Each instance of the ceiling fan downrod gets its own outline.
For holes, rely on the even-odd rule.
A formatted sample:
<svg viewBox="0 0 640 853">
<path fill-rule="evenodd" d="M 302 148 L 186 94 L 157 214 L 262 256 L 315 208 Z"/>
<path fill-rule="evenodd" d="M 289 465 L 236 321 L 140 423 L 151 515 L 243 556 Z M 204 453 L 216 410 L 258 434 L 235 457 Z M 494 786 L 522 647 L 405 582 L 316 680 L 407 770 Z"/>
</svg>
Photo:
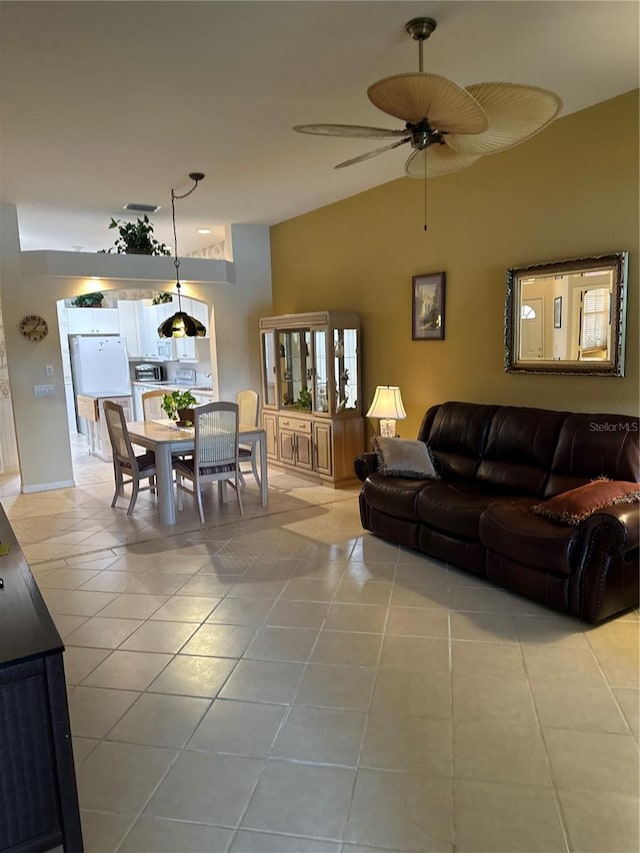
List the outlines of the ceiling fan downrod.
<svg viewBox="0 0 640 853">
<path fill-rule="evenodd" d="M 423 72 L 423 43 L 433 32 L 436 28 L 437 24 L 433 18 L 425 17 L 417 17 L 406 23 L 405 28 L 412 38 L 419 41 L 419 72 Z"/>
</svg>

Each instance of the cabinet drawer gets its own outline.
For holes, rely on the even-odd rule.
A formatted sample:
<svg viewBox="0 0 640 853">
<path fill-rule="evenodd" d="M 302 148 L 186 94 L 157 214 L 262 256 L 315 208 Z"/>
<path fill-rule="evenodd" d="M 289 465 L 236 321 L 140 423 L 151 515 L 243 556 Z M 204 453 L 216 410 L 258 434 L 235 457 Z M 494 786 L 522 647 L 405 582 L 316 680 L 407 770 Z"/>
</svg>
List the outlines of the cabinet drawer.
<svg viewBox="0 0 640 853">
<path fill-rule="evenodd" d="M 312 422 L 309 420 L 300 419 L 295 417 L 284 416 L 280 416 L 278 420 L 279 428 L 282 429 L 286 429 L 311 434 L 312 430 Z"/>
</svg>

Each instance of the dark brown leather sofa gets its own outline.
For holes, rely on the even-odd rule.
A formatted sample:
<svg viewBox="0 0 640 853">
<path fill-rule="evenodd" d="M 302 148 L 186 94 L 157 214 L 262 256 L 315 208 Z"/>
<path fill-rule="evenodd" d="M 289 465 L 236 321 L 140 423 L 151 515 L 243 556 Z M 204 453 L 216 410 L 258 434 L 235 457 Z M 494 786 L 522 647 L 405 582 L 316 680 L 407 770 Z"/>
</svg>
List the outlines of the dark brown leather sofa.
<svg viewBox="0 0 640 853">
<path fill-rule="evenodd" d="M 531 512 L 531 506 L 599 478 L 640 482 L 639 422 L 637 417 L 610 414 L 579 414 L 532 408 L 449 402 L 431 407 L 424 416 L 417 438 L 430 446 L 441 480 L 421 480 L 377 474 L 377 454 L 367 453 L 355 459 L 355 470 L 363 484 L 359 498 L 362 526 L 380 537 L 446 561 L 538 602 L 594 623 L 637 605 L 640 514 L 638 503 L 621 503 L 599 510 L 577 526 L 562 524 Z"/>
</svg>

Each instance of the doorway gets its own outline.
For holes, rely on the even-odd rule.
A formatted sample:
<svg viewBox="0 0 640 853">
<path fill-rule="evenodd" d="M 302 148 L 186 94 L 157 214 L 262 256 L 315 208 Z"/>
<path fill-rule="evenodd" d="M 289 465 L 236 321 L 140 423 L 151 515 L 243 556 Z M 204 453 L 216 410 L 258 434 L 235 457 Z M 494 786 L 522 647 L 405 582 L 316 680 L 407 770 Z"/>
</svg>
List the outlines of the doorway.
<svg viewBox="0 0 640 853">
<path fill-rule="evenodd" d="M 190 315 L 203 318 L 210 337 L 194 339 L 160 339 L 157 330 L 160 323 L 177 311 L 177 303 L 171 301 L 170 293 L 136 290 L 103 291 L 102 308 L 78 307 L 72 297 L 56 301 L 68 429 L 75 483 L 112 481 L 111 447 L 101 413 L 101 399 L 114 399 L 124 407 L 127 420 L 134 421 L 143 418 L 135 406 L 143 390 L 148 390 L 152 385 L 142 386 L 136 375 L 136 368 L 143 364 L 154 365 L 160 377 L 157 384 L 171 387 L 172 381 L 188 368 L 194 384 L 201 388 L 218 387 L 212 307 L 198 300 L 188 298 L 186 310 Z M 111 362 L 102 369 L 95 348 L 111 351 L 118 362 L 118 370 L 112 369 Z"/>
<path fill-rule="evenodd" d="M 529 361 L 544 358 L 543 316 L 544 302 L 541 296 L 528 299 L 522 306 L 521 315 L 520 359 Z"/>
</svg>

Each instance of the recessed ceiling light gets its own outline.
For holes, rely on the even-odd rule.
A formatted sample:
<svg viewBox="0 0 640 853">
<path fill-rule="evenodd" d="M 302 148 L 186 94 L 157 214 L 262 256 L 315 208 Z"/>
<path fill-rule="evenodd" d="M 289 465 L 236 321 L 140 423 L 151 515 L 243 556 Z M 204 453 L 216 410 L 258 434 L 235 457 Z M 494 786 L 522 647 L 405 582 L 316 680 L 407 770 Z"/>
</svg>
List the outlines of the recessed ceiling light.
<svg viewBox="0 0 640 853">
<path fill-rule="evenodd" d="M 211 234 L 211 230 L 209 229 L 198 229 L 197 233 L 200 234 L 204 235 Z"/>
<path fill-rule="evenodd" d="M 123 210 L 134 212 L 150 213 L 154 213 L 161 209 L 160 205 L 147 204 L 143 203 L 128 203 L 123 206 Z"/>
</svg>

